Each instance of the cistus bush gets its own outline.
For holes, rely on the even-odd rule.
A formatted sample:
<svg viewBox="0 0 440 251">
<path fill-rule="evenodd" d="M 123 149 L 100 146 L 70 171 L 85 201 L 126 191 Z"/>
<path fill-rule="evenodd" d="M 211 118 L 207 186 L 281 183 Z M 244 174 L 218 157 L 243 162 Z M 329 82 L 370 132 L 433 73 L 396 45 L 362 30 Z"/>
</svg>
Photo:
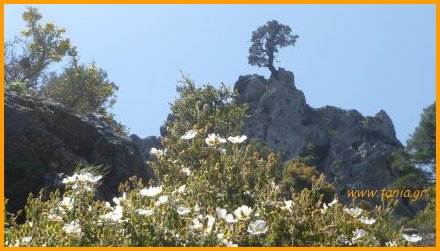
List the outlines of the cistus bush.
<svg viewBox="0 0 440 251">
<path fill-rule="evenodd" d="M 223 85 L 219 89 L 212 86 L 197 87 L 186 77 L 183 86 L 179 88 L 180 96 L 171 107 L 174 117 L 166 123 L 167 136 L 162 138 L 163 149 L 151 149 L 152 160 L 150 164 L 154 167 L 159 182 L 148 184 L 134 178 L 120 186 L 120 196 L 109 202 L 94 200 L 94 190 L 101 177 L 85 172 L 80 172 L 64 180 L 66 187 L 65 193 L 54 192 L 49 199 L 43 199 L 43 195 L 29 198 L 26 209 L 27 219 L 24 224 L 15 224 L 13 215 L 7 214 L 5 221 L 5 246 L 229 246 L 398 246 L 411 245 L 419 240 L 419 236 L 406 236 L 390 227 L 392 206 L 385 203 L 368 212 L 353 205 L 345 206 L 339 203 L 335 196 L 331 202 L 325 203 L 323 191 L 329 191 L 329 184 L 324 181 L 324 176 L 310 175 L 309 187 L 303 189 L 294 182 L 288 184 L 289 190 L 283 189 L 282 181 L 275 178 L 276 169 L 280 166 L 277 155 L 266 150 L 240 133 L 241 124 L 246 115 L 246 107 L 236 105 L 236 94 Z"/>
</svg>

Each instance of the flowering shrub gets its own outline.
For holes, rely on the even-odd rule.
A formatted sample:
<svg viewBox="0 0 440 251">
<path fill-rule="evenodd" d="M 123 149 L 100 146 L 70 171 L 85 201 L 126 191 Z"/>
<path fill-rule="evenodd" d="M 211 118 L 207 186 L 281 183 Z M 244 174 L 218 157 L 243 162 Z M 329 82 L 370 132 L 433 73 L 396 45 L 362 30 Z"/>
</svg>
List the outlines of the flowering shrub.
<svg viewBox="0 0 440 251">
<path fill-rule="evenodd" d="M 276 154 L 265 151 L 256 143 L 239 134 L 239 124 L 245 116 L 245 108 L 235 105 L 235 96 L 223 86 L 218 90 L 210 86 L 198 89 L 190 82 L 180 89 L 182 97 L 173 104 L 172 109 L 177 119 L 167 122 L 168 135 L 162 139 L 164 149 L 152 149 L 151 154 L 154 159 L 151 163 L 161 183 L 145 185 L 135 178 L 120 186 L 120 196 L 108 202 L 94 200 L 94 190 L 101 177 L 86 173 L 76 174 L 65 179 L 66 191 L 62 196 L 59 192 L 53 193 L 49 200 L 42 200 L 43 196 L 28 199 L 26 223 L 21 225 L 14 223 L 13 217 L 8 217 L 5 229 L 5 246 L 225 246 L 229 247 L 244 246 L 395 246 L 408 245 L 419 240 L 418 236 L 406 236 L 389 228 L 391 207 L 385 204 L 370 212 L 353 206 L 342 206 L 335 197 L 331 203 L 325 203 L 321 192 L 326 183 L 323 176 L 312 177 L 311 188 L 296 190 L 294 186 L 289 196 L 279 186 L 279 182 L 275 177 L 275 172 L 279 165 Z"/>
</svg>

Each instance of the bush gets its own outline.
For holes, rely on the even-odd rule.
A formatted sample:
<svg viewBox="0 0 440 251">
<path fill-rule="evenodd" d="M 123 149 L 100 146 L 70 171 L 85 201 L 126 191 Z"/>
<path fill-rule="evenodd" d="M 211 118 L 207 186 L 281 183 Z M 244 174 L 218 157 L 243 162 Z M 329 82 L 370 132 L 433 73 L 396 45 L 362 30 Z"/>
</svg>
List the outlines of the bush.
<svg viewBox="0 0 440 251">
<path fill-rule="evenodd" d="M 19 94 L 26 95 L 35 95 L 35 92 L 32 90 L 27 88 L 27 84 L 23 82 L 15 81 L 11 83 L 5 83 L 5 90 L 11 92 L 15 92 Z"/>
<path fill-rule="evenodd" d="M 292 190 L 300 191 L 307 188 L 310 189 L 313 183 L 320 175 L 318 171 L 313 167 L 307 165 L 300 159 L 293 159 L 286 162 L 283 166 L 284 171 L 282 177 L 281 189 L 286 197 L 290 197 Z M 328 202 L 332 200 L 335 194 L 335 190 L 334 185 L 324 181 L 319 189 L 320 194 L 324 195 L 324 201 Z"/>
<path fill-rule="evenodd" d="M 112 108 L 116 101 L 116 97 L 115 92 L 119 89 L 116 85 L 108 79 L 106 72 L 92 63 L 90 65 L 80 64 L 76 57 L 72 57 L 69 66 L 65 68 L 61 74 L 51 76 L 48 80 L 41 88 L 41 94 L 45 97 L 50 98 L 70 108 L 72 108 L 82 113 L 89 113 L 96 112 L 104 115 L 108 114 L 108 110 Z"/>
<path fill-rule="evenodd" d="M 64 180 L 68 188 L 63 195 L 54 192 L 49 200 L 43 200 L 43 194 L 36 198 L 30 197 L 27 206 L 27 222 L 18 226 L 12 216 L 7 216 L 5 230 L 5 246 L 12 246 L 364 246 L 411 245 L 417 236 L 403 236 L 400 232 L 389 228 L 391 207 L 384 205 L 369 211 L 341 205 L 336 199 L 328 204 L 324 203 L 321 190 L 325 183 L 323 176 L 313 178 L 309 189 L 296 190 L 287 198 L 276 182 L 274 173 L 278 162 L 275 154 L 261 150 L 259 145 L 238 134 L 245 109 L 236 105 L 235 96 L 224 85 L 218 89 L 208 85 L 197 89 L 190 80 L 180 90 L 181 97 L 171 106 L 177 118 L 167 123 L 168 136 L 162 138 L 164 149 L 152 149 L 153 160 L 151 164 L 160 180 L 159 184 L 144 185 L 141 181 L 134 178 L 120 187 L 120 197 L 113 199 L 112 203 L 94 200 L 94 188 L 101 177 L 85 173 L 77 174 Z"/>
<path fill-rule="evenodd" d="M 435 233 L 436 229 L 436 207 L 435 196 L 436 192 L 435 189 L 435 185 L 431 185 L 427 190 L 429 191 L 424 199 L 427 204 L 425 208 L 417 214 L 415 218 L 409 221 L 408 224 L 409 227 L 413 227 L 424 233 Z"/>
<path fill-rule="evenodd" d="M 28 219 L 25 224 L 17 225 L 11 218 L 7 221 L 10 225 L 5 229 L 5 244 L 13 246 L 229 246 L 233 245 L 248 246 L 370 246 L 386 245 L 388 240 L 396 240 L 395 244 L 404 245 L 399 232 L 391 232 L 386 228 L 390 208 L 378 207 L 374 212 L 366 212 L 359 209 L 351 209 L 344 207 L 336 201 L 327 206 L 315 198 L 324 177 L 320 177 L 315 183 L 313 187 L 294 194 L 291 201 L 284 201 L 279 195 L 279 190 L 275 187 L 258 196 L 251 192 L 248 194 L 252 201 L 252 206 L 243 205 L 232 200 L 221 200 L 222 195 L 218 195 L 206 190 L 201 193 L 199 184 L 189 182 L 188 185 L 176 186 L 144 187 L 141 183 L 134 180 L 121 186 L 122 197 L 113 199 L 113 207 L 107 202 L 93 200 L 94 183 L 79 177 L 68 185 L 70 189 L 62 196 L 58 193 L 52 194 L 51 199 L 43 202 L 43 193 L 37 198 L 29 198 L 27 207 Z M 203 173 L 198 175 L 194 172 L 191 176 L 203 179 Z M 199 182 L 203 184 L 208 183 L 206 179 Z"/>
</svg>

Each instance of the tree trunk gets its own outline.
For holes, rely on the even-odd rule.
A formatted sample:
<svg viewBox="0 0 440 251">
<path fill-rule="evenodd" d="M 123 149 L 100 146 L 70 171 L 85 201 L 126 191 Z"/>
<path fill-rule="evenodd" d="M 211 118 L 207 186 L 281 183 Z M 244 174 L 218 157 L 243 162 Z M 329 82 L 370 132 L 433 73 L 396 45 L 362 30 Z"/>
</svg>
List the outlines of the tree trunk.
<svg viewBox="0 0 440 251">
<path fill-rule="evenodd" d="M 274 66 L 272 65 L 268 65 L 268 67 L 271 72 L 271 76 L 274 75 L 272 76 L 276 77 L 278 76 L 278 72 Z"/>
<path fill-rule="evenodd" d="M 268 68 L 271 72 L 271 76 L 277 77 L 278 73 L 278 72 L 274 66 L 273 65 L 274 57 L 273 52 L 271 52 L 269 53 L 268 64 L 267 66 Z"/>
</svg>

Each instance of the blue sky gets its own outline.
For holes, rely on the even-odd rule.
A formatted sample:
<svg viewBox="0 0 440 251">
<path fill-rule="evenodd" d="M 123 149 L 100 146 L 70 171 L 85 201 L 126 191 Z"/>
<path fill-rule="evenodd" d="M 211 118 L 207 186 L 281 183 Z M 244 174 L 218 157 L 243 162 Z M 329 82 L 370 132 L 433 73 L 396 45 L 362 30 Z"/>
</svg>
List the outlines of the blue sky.
<svg viewBox="0 0 440 251">
<path fill-rule="evenodd" d="M 187 73 L 200 85 L 207 82 L 218 85 L 221 81 L 232 87 L 240 75 L 257 73 L 269 77 L 268 69 L 254 67 L 246 64 L 250 37 L 253 30 L 273 19 L 290 26 L 299 37 L 295 47 L 281 49 L 275 66 L 283 67 L 294 72 L 297 88 L 304 92 L 308 103 L 313 107 L 331 105 L 346 109 L 355 109 L 366 115 L 373 115 L 381 109 L 385 110 L 393 120 L 398 137 L 403 144 L 418 124 L 422 110 L 435 100 L 435 5 L 35 5 L 42 13 L 45 21 L 51 21 L 67 30 L 66 35 L 76 45 L 84 62 L 95 60 L 97 64 L 108 72 L 109 78 L 119 86 L 118 101 L 114 109 L 117 120 L 129 127 L 131 132 L 143 137 L 159 134 L 159 128 L 169 114 L 169 105 L 177 96 L 175 88 L 180 77 L 180 71 Z M 20 17 L 25 5 L 5 5 L 5 40 L 10 39 L 25 27 Z"/>
</svg>

